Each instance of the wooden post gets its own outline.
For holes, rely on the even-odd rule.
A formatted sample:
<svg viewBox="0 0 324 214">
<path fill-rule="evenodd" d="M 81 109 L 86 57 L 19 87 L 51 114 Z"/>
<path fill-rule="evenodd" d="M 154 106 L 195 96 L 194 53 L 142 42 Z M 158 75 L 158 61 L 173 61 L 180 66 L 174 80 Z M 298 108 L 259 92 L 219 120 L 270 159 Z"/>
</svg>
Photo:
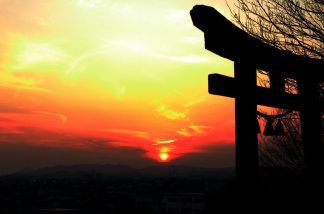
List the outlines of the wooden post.
<svg viewBox="0 0 324 214">
<path fill-rule="evenodd" d="M 308 185 L 310 205 L 314 212 L 319 212 L 323 211 L 322 202 L 319 198 L 323 193 L 324 190 L 323 185 L 324 180 L 323 171 L 324 164 L 323 161 L 323 157 L 324 153 L 323 148 L 323 139 L 322 132 L 321 115 L 319 93 L 319 84 L 310 78 L 305 76 L 298 80 L 298 90 L 302 100 L 300 113 L 301 121 L 302 136 L 304 149 L 304 154 L 306 169 Z"/>
<path fill-rule="evenodd" d="M 239 187 L 242 188 L 251 190 L 257 183 L 259 175 L 258 156 L 258 141 L 255 127 L 257 107 L 256 100 L 256 69 L 254 65 L 246 62 L 240 62 L 236 61 L 234 65 L 235 81 L 237 92 L 235 99 L 236 141 L 236 174 Z"/>
<path fill-rule="evenodd" d="M 285 93 L 285 80 L 283 76 L 278 73 L 274 72 L 270 72 L 269 74 L 270 82 L 270 87 L 274 94 L 276 94 L 280 95 Z"/>
</svg>

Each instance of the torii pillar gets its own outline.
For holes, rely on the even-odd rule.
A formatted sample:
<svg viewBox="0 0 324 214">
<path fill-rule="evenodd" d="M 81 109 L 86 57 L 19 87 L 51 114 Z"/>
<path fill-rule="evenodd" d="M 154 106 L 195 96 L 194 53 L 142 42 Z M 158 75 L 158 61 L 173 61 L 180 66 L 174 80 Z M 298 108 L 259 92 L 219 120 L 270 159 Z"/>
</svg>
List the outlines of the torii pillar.
<svg viewBox="0 0 324 214">
<path fill-rule="evenodd" d="M 323 172 L 324 168 L 323 155 L 323 145 L 321 115 L 324 111 L 323 104 L 323 100 L 320 100 L 319 85 L 324 82 L 324 60 L 320 59 L 312 59 L 295 55 L 289 52 L 276 49 L 249 35 L 229 21 L 218 12 L 214 8 L 202 5 L 196 5 L 190 12 L 191 17 L 194 25 L 204 32 L 205 42 L 205 48 L 214 53 L 230 60 L 234 61 L 234 78 L 229 77 L 217 74 L 210 74 L 208 78 L 209 82 L 209 93 L 224 96 L 235 98 L 236 142 L 236 175 L 239 186 L 244 189 L 248 189 L 257 184 L 259 171 L 258 160 L 258 144 L 256 128 L 257 105 L 261 105 L 292 110 L 300 111 L 303 142 L 306 169 L 308 173 L 310 180 L 312 192 L 319 192 L 323 195 Z M 259 69 L 269 72 L 270 82 L 270 88 L 265 88 L 257 86 L 256 79 L 256 70 Z M 298 94 L 290 94 L 285 92 L 285 78 L 289 78 L 297 80 L 298 88 Z"/>
</svg>

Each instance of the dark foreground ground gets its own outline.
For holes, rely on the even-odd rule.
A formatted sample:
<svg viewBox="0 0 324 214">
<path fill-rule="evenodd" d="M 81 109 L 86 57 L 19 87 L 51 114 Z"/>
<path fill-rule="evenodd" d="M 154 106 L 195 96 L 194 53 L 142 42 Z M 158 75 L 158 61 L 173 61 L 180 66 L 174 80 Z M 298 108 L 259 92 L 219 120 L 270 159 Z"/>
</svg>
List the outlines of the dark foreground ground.
<svg viewBox="0 0 324 214">
<path fill-rule="evenodd" d="M 257 189 L 248 188 L 239 192 L 231 169 L 214 172 L 197 170 L 193 173 L 178 174 L 173 172 L 164 174 L 160 172 L 151 174 L 122 174 L 116 175 L 93 171 L 72 172 L 54 171 L 43 173 L 22 173 L 0 177 L 0 214 L 20 214 L 24 213 L 47 214 L 81 214 L 86 213 L 101 214 L 148 213 L 152 214 L 175 213 L 186 213 L 190 214 L 197 213 L 280 213 L 322 213 L 320 212 L 311 212 L 310 194 L 306 190 L 303 179 L 283 173 L 271 173 L 267 176 L 257 185 Z"/>
</svg>

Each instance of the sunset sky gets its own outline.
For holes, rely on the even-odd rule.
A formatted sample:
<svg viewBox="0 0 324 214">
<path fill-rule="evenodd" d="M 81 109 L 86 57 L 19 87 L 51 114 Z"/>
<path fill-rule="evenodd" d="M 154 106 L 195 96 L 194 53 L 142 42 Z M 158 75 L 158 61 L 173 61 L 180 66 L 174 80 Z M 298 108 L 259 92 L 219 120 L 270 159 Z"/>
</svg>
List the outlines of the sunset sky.
<svg viewBox="0 0 324 214">
<path fill-rule="evenodd" d="M 225 0 L 165 0 L 161 1 L 141 0 L 133 1 L 127 0 L 0 0 L 0 158 L 0 173 L 28 168 L 64 164 L 93 163 L 116 163 L 142 166 L 166 162 L 213 167 L 234 166 L 234 99 L 209 95 L 207 89 L 207 74 L 218 73 L 233 77 L 233 62 L 224 59 L 204 49 L 203 33 L 193 26 L 189 12 L 195 4 L 211 5 L 230 19 Z"/>
</svg>

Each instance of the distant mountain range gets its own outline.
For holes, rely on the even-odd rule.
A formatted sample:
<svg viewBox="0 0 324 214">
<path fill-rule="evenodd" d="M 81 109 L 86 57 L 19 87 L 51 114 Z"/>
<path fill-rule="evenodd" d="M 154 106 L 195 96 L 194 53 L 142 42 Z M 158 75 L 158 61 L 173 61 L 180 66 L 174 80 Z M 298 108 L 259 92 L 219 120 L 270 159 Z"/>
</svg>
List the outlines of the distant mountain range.
<svg viewBox="0 0 324 214">
<path fill-rule="evenodd" d="M 234 177 L 234 168 L 222 168 L 218 169 L 198 167 L 180 165 L 176 165 L 152 166 L 138 169 L 130 166 L 124 165 L 113 165 L 107 164 L 103 165 L 93 164 L 81 164 L 83 165 L 62 166 L 58 166 L 50 167 L 34 170 L 26 170 L 18 172 L 11 175 L 18 176 L 27 176 L 48 177 L 59 178 L 72 177 L 76 177 L 89 174 L 99 174 L 104 176 L 121 177 L 208 177 L 227 178 Z"/>
</svg>

